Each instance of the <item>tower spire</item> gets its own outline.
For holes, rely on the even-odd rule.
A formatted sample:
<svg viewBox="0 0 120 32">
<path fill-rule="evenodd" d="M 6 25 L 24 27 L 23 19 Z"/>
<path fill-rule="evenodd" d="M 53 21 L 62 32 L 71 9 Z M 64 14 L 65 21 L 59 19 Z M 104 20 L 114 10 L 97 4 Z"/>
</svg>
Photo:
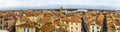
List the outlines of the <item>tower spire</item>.
<svg viewBox="0 0 120 32">
<path fill-rule="evenodd" d="M 60 7 L 60 13 L 64 12 L 63 11 L 63 7 Z"/>
</svg>

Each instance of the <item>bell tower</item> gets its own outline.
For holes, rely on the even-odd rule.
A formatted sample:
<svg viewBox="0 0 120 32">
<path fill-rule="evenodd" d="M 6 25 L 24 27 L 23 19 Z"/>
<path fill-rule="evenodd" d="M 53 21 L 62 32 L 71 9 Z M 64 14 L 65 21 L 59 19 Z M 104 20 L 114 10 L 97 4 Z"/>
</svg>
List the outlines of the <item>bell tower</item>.
<svg viewBox="0 0 120 32">
<path fill-rule="evenodd" d="M 60 13 L 63 13 L 63 7 L 60 7 Z"/>
</svg>

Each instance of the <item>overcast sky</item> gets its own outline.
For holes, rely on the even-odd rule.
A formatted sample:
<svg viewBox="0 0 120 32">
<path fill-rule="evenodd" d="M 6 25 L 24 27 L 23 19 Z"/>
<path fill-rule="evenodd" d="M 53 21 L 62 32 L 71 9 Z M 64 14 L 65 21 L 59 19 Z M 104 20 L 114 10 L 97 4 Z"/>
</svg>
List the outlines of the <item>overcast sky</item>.
<svg viewBox="0 0 120 32">
<path fill-rule="evenodd" d="M 62 7 L 71 5 L 74 6 L 104 6 L 105 7 L 106 6 L 111 8 L 120 9 L 120 0 L 0 0 L 0 8 L 11 8 L 18 7 L 16 8 L 21 7 L 48 7 L 53 5 L 54 6 L 60 6 L 58 7 L 64 6 Z"/>
</svg>

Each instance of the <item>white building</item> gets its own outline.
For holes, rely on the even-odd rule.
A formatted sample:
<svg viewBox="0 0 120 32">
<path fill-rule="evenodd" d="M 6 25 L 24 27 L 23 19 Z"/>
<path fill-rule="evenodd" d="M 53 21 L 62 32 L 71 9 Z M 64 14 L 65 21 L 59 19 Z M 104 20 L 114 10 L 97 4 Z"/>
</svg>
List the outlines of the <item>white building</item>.
<svg viewBox="0 0 120 32">
<path fill-rule="evenodd" d="M 64 21 L 63 22 L 68 25 L 66 28 L 67 32 L 81 32 L 81 19 L 77 17 L 73 16 L 69 17 L 63 19 Z"/>
<path fill-rule="evenodd" d="M 76 11 L 82 11 L 87 12 L 89 10 L 81 9 Z"/>
<path fill-rule="evenodd" d="M 96 15 L 97 14 L 93 13 L 88 12 L 88 14 L 85 14 L 85 20 L 86 20 L 88 24 L 88 28 L 87 28 L 89 32 L 100 32 L 101 30 L 102 25 L 104 17 L 105 16 L 101 14 L 96 16 Z M 88 17 L 88 15 L 89 15 L 89 16 Z"/>
<path fill-rule="evenodd" d="M 101 30 L 101 26 L 95 24 L 95 21 L 94 23 L 90 25 L 90 30 L 89 28 L 90 32 L 100 32 Z"/>
</svg>

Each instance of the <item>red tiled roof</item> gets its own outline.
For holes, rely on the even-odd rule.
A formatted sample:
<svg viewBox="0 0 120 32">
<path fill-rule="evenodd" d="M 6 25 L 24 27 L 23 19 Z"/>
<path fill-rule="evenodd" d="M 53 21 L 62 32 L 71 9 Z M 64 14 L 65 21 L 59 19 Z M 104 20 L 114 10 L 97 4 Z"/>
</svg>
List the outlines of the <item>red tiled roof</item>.
<svg viewBox="0 0 120 32">
<path fill-rule="evenodd" d="M 44 17 L 50 17 L 55 16 L 55 13 L 50 11 L 44 13 Z"/>
<path fill-rule="evenodd" d="M 60 20 L 58 19 L 54 21 L 54 24 L 60 25 Z"/>
<path fill-rule="evenodd" d="M 45 25 L 40 28 L 40 29 L 45 32 L 49 32 L 53 30 L 54 28 L 54 26 L 50 25 Z"/>
<path fill-rule="evenodd" d="M 14 17 L 12 16 L 7 15 L 6 14 L 5 19 L 14 19 Z"/>
<path fill-rule="evenodd" d="M 44 18 L 38 21 L 42 24 L 50 23 L 51 21 L 51 19 Z"/>
<path fill-rule="evenodd" d="M 43 11 L 34 11 L 35 14 L 40 15 L 38 14 L 43 14 Z"/>
<path fill-rule="evenodd" d="M 99 20 L 95 23 L 98 25 L 102 25 L 103 24 L 103 20 L 102 22 L 103 18 L 102 20 Z"/>
<path fill-rule="evenodd" d="M 25 12 L 26 16 L 35 16 L 34 12 L 32 11 L 27 11 Z"/>
<path fill-rule="evenodd" d="M 115 19 L 115 25 L 119 26 L 120 24 L 119 19 Z"/>
<path fill-rule="evenodd" d="M 71 17 L 66 17 L 62 18 L 63 21 L 67 21 L 74 22 L 81 22 L 81 18 L 73 16 L 69 16 Z"/>
</svg>

